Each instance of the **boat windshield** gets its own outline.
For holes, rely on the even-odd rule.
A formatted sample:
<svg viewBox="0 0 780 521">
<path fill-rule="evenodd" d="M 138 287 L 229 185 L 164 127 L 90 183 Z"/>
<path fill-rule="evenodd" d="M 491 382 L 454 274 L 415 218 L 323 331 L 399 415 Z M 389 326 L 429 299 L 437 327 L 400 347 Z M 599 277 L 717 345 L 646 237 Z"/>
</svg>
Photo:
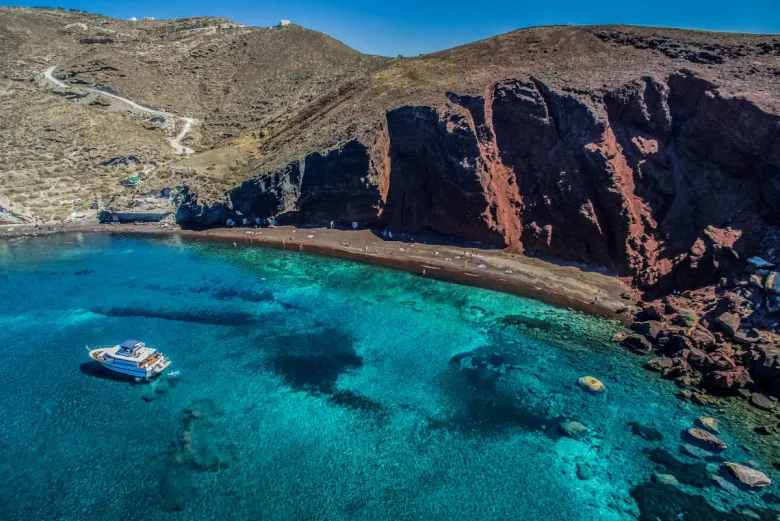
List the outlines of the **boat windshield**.
<svg viewBox="0 0 780 521">
<path fill-rule="evenodd" d="M 136 351 L 144 347 L 144 343 L 136 340 L 126 340 L 120 344 L 120 348 L 117 352 L 117 354 L 127 356 L 135 356 Z"/>
</svg>

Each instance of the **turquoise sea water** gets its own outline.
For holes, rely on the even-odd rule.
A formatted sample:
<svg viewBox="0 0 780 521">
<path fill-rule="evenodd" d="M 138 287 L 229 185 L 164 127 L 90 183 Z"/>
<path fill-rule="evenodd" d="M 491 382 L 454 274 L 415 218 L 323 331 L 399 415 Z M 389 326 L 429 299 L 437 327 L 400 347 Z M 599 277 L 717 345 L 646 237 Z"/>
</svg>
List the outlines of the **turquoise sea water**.
<svg viewBox="0 0 780 521">
<path fill-rule="evenodd" d="M 527 299 L 434 281 L 399 272 L 302 254 L 176 240 L 156 241 L 75 235 L 0 244 L 0 520 L 496 520 L 751 519 L 752 513 L 773 520 L 759 493 L 723 490 L 711 484 L 708 473 L 718 474 L 719 463 L 680 455 L 681 435 L 703 411 L 674 397 L 674 386 L 641 369 L 641 361 L 607 342 L 618 325 Z M 180 374 L 143 385 L 111 378 L 88 361 L 84 345 L 114 344 L 132 336 L 164 351 Z M 723 420 L 728 460 L 744 462 L 750 458 Z M 608 388 L 604 395 L 589 395 L 575 385 L 583 374 L 600 378 Z M 559 424 L 574 419 L 589 427 L 581 440 L 562 435 Z M 683 483 L 679 488 L 650 482 L 653 471 L 675 474 Z"/>
</svg>

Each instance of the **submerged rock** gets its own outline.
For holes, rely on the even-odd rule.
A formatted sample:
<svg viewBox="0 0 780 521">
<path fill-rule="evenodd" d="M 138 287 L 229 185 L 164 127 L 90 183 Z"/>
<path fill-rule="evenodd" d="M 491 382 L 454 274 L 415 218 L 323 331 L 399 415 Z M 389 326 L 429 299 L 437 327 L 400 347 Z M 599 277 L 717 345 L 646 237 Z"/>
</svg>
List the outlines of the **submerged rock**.
<svg viewBox="0 0 780 521">
<path fill-rule="evenodd" d="M 576 474 L 579 479 L 585 481 L 591 479 L 593 476 L 593 470 L 589 465 L 585 464 L 577 464 Z"/>
<path fill-rule="evenodd" d="M 559 425 L 559 429 L 561 433 L 571 438 L 576 439 L 580 439 L 587 435 L 588 429 L 585 425 L 579 422 L 575 421 L 567 421 Z"/>
<path fill-rule="evenodd" d="M 661 433 L 654 428 L 647 426 L 641 424 L 636 422 L 628 422 L 628 425 L 631 429 L 633 434 L 638 436 L 648 441 L 661 441 L 663 437 Z"/>
<path fill-rule="evenodd" d="M 747 466 L 731 462 L 726 462 L 725 467 L 733 477 L 742 483 L 752 488 L 762 488 L 771 485 L 771 480 L 767 475 L 760 471 Z"/>
<path fill-rule="evenodd" d="M 702 406 L 712 406 L 717 403 L 717 399 L 710 395 L 702 393 L 693 393 L 691 399 L 695 403 Z"/>
<path fill-rule="evenodd" d="M 663 467 L 663 472 L 674 476 L 680 483 L 700 488 L 709 485 L 710 479 L 706 466 L 703 462 L 688 463 L 678 460 L 669 452 L 661 448 L 644 449 L 643 451 L 651 461 Z"/>
<path fill-rule="evenodd" d="M 578 385 L 585 390 L 594 394 L 601 393 L 605 391 L 605 387 L 603 383 L 599 380 L 591 376 L 583 376 L 578 381 Z"/>
<path fill-rule="evenodd" d="M 715 455 L 712 452 L 688 443 L 684 443 L 680 448 L 680 452 L 684 455 L 697 459 L 700 459 L 712 461 L 712 460 L 723 461 L 722 457 Z"/>
<path fill-rule="evenodd" d="M 672 486 L 680 486 L 680 484 L 676 477 L 671 474 L 665 474 L 655 472 L 657 473 L 653 473 L 652 478 L 654 483 Z"/>
<path fill-rule="evenodd" d="M 776 405 L 772 400 L 763 395 L 758 393 L 755 393 L 751 395 L 749 400 L 750 404 L 759 409 L 767 411 L 770 411 L 774 409 Z"/>
<path fill-rule="evenodd" d="M 700 445 L 717 450 L 723 450 L 727 448 L 727 445 L 721 440 L 706 430 L 698 428 L 693 428 L 686 431 L 689 436 Z"/>
<path fill-rule="evenodd" d="M 711 478 L 713 482 L 719 487 L 725 491 L 733 495 L 739 494 L 739 488 L 727 479 L 719 475 L 713 475 Z"/>
<path fill-rule="evenodd" d="M 701 417 L 697 419 L 697 424 L 706 430 L 714 434 L 719 434 L 719 422 L 716 418 L 708 417 Z"/>
</svg>

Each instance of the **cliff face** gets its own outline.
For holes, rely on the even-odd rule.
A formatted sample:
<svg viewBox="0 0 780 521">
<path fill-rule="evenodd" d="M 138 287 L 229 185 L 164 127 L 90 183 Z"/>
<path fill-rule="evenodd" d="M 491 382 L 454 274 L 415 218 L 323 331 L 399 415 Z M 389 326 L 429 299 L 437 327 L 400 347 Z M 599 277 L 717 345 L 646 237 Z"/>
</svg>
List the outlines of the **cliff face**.
<svg viewBox="0 0 780 521">
<path fill-rule="evenodd" d="M 375 147 L 352 141 L 326 154 L 312 154 L 280 171 L 246 182 L 227 193 L 225 203 L 205 208 L 185 195 L 178 216 L 181 224 L 212 225 L 228 218 L 277 216 L 290 223 L 358 222 L 413 233 L 428 231 L 505 246 L 513 250 L 606 266 L 632 277 L 639 286 L 660 290 L 683 289 L 709 283 L 757 251 L 761 240 L 780 220 L 780 117 L 747 98 L 722 95 L 713 84 L 684 71 L 663 78 L 643 77 L 600 96 L 557 92 L 534 77 L 505 79 L 486 86 L 483 96 L 463 96 L 449 92 L 443 110 L 427 106 L 405 106 L 389 111 Z"/>
</svg>

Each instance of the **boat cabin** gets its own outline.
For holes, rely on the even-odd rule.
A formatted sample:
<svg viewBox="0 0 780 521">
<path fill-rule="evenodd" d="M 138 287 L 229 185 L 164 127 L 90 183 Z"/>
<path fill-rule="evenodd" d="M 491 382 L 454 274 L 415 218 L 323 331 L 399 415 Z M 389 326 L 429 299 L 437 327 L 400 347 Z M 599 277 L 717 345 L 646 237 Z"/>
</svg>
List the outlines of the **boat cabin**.
<svg viewBox="0 0 780 521">
<path fill-rule="evenodd" d="M 117 355 L 129 357 L 137 357 L 138 351 L 142 350 L 146 346 L 143 342 L 131 339 L 123 342 L 119 345 L 119 348 L 116 353 Z"/>
</svg>

